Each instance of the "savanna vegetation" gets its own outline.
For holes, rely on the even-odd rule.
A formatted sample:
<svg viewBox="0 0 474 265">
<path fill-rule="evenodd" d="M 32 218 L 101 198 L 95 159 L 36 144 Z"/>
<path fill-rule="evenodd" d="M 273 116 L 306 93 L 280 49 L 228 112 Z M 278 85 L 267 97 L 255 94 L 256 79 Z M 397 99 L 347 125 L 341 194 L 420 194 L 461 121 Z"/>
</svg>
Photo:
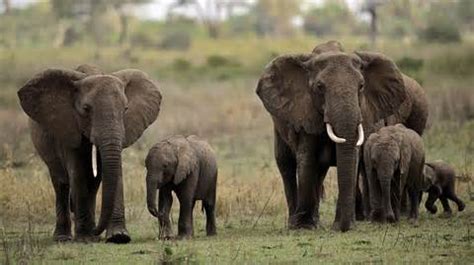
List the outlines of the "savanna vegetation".
<svg viewBox="0 0 474 265">
<path fill-rule="evenodd" d="M 321 207 L 321 225 L 314 231 L 291 231 L 286 228 L 287 212 L 282 183 L 273 158 L 273 137 L 270 117 L 255 94 L 256 82 L 263 68 L 272 58 L 285 53 L 309 52 L 316 44 L 332 39 L 339 39 L 347 51 L 371 49 L 373 44 L 367 38 L 370 26 L 345 6 L 330 5 L 315 7 L 303 12 L 298 8 L 286 7 L 288 17 L 303 13 L 305 22 L 301 30 L 295 30 L 284 21 L 269 29 L 258 18 L 281 18 L 281 8 L 262 9 L 269 1 L 261 1 L 245 15 L 235 15 L 218 24 L 206 12 L 201 23 L 174 15 L 164 22 L 140 20 L 129 14 L 126 34 L 120 27 L 122 2 L 98 7 L 105 11 L 86 15 L 86 22 L 55 2 L 65 3 L 69 1 L 38 2 L 20 9 L 11 8 L 0 17 L 0 257 L 1 263 L 117 263 L 121 264 L 150 263 L 232 263 L 389 262 L 402 263 L 411 262 L 474 263 L 474 189 L 472 182 L 474 171 L 474 47 L 472 13 L 466 12 L 470 1 L 455 1 L 456 5 L 443 20 L 433 18 L 440 15 L 438 2 L 448 5 L 454 1 L 424 1 L 420 6 L 411 1 L 398 1 L 378 7 L 380 27 L 375 49 L 393 58 L 401 69 L 421 83 L 429 96 L 431 114 L 424 140 L 428 160 L 442 159 L 454 165 L 458 174 L 456 191 L 467 204 L 466 210 L 448 219 L 429 214 L 422 206 L 419 226 L 415 227 L 404 220 L 394 225 L 382 225 L 359 221 L 354 229 L 346 233 L 331 231 L 337 195 L 335 170 L 331 169 L 325 181 L 326 195 Z M 55 219 L 53 190 L 46 167 L 37 156 L 29 138 L 28 119 L 19 106 L 16 91 L 35 73 L 49 67 L 73 68 L 82 63 L 93 63 L 108 72 L 125 68 L 141 68 L 158 81 L 164 98 L 158 119 L 137 143 L 124 151 L 124 180 L 127 224 L 133 241 L 126 245 L 66 243 L 58 244 L 51 239 Z M 195 211 L 195 238 L 187 241 L 158 241 L 158 223 L 146 210 L 144 160 L 149 148 L 160 139 L 173 134 L 196 134 L 209 140 L 216 152 L 219 166 L 217 205 L 217 237 L 205 237 L 205 217 L 198 203 Z M 312 14 L 331 14 L 332 26 L 325 26 Z M 389 24 L 382 14 L 397 14 L 394 24 Z M 172 219 L 176 229 L 178 204 L 176 199 Z M 90 27 L 95 25 L 98 32 L 93 34 Z M 341 27 L 339 22 L 354 26 Z M 273 11 L 262 15 L 263 9 Z M 32 16 L 37 23 L 30 23 Z"/>
</svg>

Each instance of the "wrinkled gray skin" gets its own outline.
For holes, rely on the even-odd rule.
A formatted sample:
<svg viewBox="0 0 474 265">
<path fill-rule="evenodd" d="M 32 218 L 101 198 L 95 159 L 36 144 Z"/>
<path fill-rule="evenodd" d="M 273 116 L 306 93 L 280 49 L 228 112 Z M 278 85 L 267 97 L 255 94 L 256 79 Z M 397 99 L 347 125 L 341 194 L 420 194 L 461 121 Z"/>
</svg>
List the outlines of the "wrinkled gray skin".
<svg viewBox="0 0 474 265">
<path fill-rule="evenodd" d="M 434 214 L 437 212 L 437 208 L 434 204 L 438 198 L 440 199 L 444 210 L 444 215 L 448 217 L 452 215 L 452 211 L 449 205 L 448 199 L 456 203 L 459 211 L 463 211 L 465 207 L 465 203 L 460 199 L 457 196 L 455 192 L 455 172 L 452 166 L 441 160 L 430 162 L 425 164 L 423 172 L 425 183 L 425 187 L 424 191 L 428 192 L 429 195 L 424 207 L 431 213 Z"/>
<path fill-rule="evenodd" d="M 72 239 L 70 211 L 74 212 L 75 236 L 77 240 L 97 240 L 99 235 L 106 229 L 106 242 L 125 243 L 130 241 L 124 218 L 124 211 L 121 150 L 134 143 L 148 126 L 157 119 L 161 102 L 161 95 L 155 82 L 142 71 L 130 69 L 120 71 L 110 74 L 103 74 L 98 68 L 88 65 L 81 65 L 76 70 L 58 69 L 49 69 L 36 75 L 19 90 L 18 94 L 22 108 L 31 119 L 30 123 L 32 140 L 35 147 L 41 158 L 47 165 L 56 195 L 56 226 L 53 238 L 59 242 Z M 101 214 L 97 227 L 95 225 L 95 216 L 96 194 L 101 180 L 103 185 Z M 97 146 L 97 177 L 93 175 L 92 154 L 93 145 Z"/>
<path fill-rule="evenodd" d="M 359 136 L 357 128 L 362 123 L 366 135 L 375 130 L 376 124 L 401 110 L 402 106 L 412 107 L 412 104 L 403 104 L 409 97 L 409 91 L 414 84 L 419 87 L 414 80 L 402 74 L 391 59 L 381 54 L 368 52 L 344 53 L 340 42 L 331 41 L 317 46 L 312 53 L 279 56 L 267 65 L 258 83 L 257 93 L 267 111 L 271 114 L 274 125 L 275 149 L 276 162 L 282 177 L 287 201 L 289 218 L 289 228 L 313 228 L 317 224 L 320 195 L 324 178 L 330 166 L 337 166 L 339 191 L 334 228 L 343 231 L 349 230 L 355 215 L 354 195 L 360 148 L 355 146 Z M 338 137 L 345 138 L 346 142 L 336 144 L 329 139 L 325 124 L 330 124 Z M 402 111 L 411 115 L 412 110 Z"/>
<path fill-rule="evenodd" d="M 159 219 L 160 227 L 160 238 L 164 239 L 168 239 L 172 237 L 172 230 L 169 215 L 173 200 L 172 195 L 172 191 L 174 191 L 180 203 L 180 209 L 178 225 L 178 238 L 190 238 L 193 234 L 193 209 L 196 201 L 201 200 L 205 211 L 207 220 L 206 225 L 207 236 L 216 235 L 215 214 L 215 210 L 217 173 L 217 165 L 214 153 L 208 143 L 200 139 L 196 136 L 191 135 L 187 137 L 179 136 L 174 136 L 160 142 L 151 148 L 146 159 L 146 163 L 147 173 L 146 177 L 147 195 L 147 203 L 148 209 L 151 214 Z M 157 189 L 159 190 L 158 208 L 157 205 Z"/>
<path fill-rule="evenodd" d="M 395 222 L 399 220 L 400 212 L 400 199 L 406 188 L 411 202 L 410 217 L 416 220 L 418 217 L 418 210 L 419 192 L 424 189 L 423 169 L 425 158 L 422 138 L 414 131 L 401 124 L 396 125 L 384 127 L 375 133 L 371 134 L 367 140 L 364 149 L 364 160 L 369 186 L 371 209 L 371 220 L 381 222 Z"/>
</svg>

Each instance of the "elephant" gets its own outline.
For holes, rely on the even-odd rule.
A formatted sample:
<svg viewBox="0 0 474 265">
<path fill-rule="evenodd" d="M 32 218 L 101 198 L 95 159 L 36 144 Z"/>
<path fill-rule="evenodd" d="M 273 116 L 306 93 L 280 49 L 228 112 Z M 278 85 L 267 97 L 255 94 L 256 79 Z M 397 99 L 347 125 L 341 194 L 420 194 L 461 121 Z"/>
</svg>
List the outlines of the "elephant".
<svg viewBox="0 0 474 265">
<path fill-rule="evenodd" d="M 383 54 L 371 52 L 345 53 L 340 42 L 330 41 L 315 47 L 312 53 L 305 54 L 283 55 L 277 57 L 266 66 L 257 84 L 256 93 L 272 118 L 274 130 L 274 152 L 276 163 L 283 181 L 288 210 L 288 225 L 290 229 L 314 228 L 319 218 L 319 200 L 324 178 L 330 166 L 337 166 L 338 187 L 339 191 L 333 228 L 344 232 L 350 229 L 355 218 L 355 201 L 356 179 L 360 157 L 360 148 L 366 138 L 364 133 L 373 132 L 380 122 L 389 117 L 398 113 L 412 113 L 399 108 L 414 104 L 402 104 L 409 99 L 410 89 L 416 82 L 407 76 L 403 75 L 392 60 Z M 421 122 L 415 118 L 423 115 L 416 114 L 409 122 Z"/>
<path fill-rule="evenodd" d="M 178 238 L 190 238 L 193 234 L 193 208 L 197 200 L 202 200 L 203 208 L 206 213 L 206 230 L 208 237 L 216 234 L 215 208 L 216 198 L 216 190 L 218 170 L 215 156 L 213 150 L 207 142 L 194 135 L 185 137 L 178 135 L 172 136 L 158 143 L 151 148 L 146 158 L 145 164 L 147 171 L 146 177 L 147 197 L 147 204 L 149 212 L 154 216 L 158 218 L 160 227 L 160 238 L 165 239 L 172 238 L 172 230 L 169 216 L 173 200 L 172 195 L 172 191 L 174 191 L 180 203 L 179 219 L 178 224 Z M 158 208 L 157 205 L 157 189 L 159 190 Z"/>
<path fill-rule="evenodd" d="M 423 172 L 424 179 L 426 183 L 425 186 L 425 191 L 429 194 L 426 202 L 425 203 L 425 207 L 430 213 L 434 214 L 437 212 L 437 208 L 434 204 L 438 198 L 440 199 L 443 207 L 445 216 L 452 216 L 452 211 L 449 205 L 448 199 L 449 199 L 456 203 L 459 211 L 463 211 L 465 208 L 465 203 L 460 199 L 459 199 L 455 193 L 455 169 L 447 163 L 441 160 L 437 160 L 425 164 Z"/>
<path fill-rule="evenodd" d="M 131 145 L 140 137 L 145 129 L 156 120 L 159 113 L 162 97 L 156 82 L 141 70 L 129 69 L 122 70 L 106 75 L 97 67 L 90 65 L 81 65 L 74 70 L 66 69 L 47 69 L 33 76 L 18 92 L 21 107 L 30 119 L 31 139 L 40 157 L 47 166 L 56 195 L 56 225 L 53 238 L 57 241 L 67 241 L 72 239 L 70 211 L 74 212 L 75 239 L 79 241 L 97 240 L 102 232 L 106 230 L 106 242 L 127 243 L 131 240 L 125 223 L 122 173 L 122 150 Z M 95 217 L 96 193 L 102 181 L 102 204 L 100 217 L 96 227 Z"/>
<path fill-rule="evenodd" d="M 399 220 L 400 214 L 400 199 L 406 189 L 411 202 L 410 217 L 415 220 L 418 218 L 418 210 L 419 192 L 424 189 L 423 169 L 425 161 L 424 147 L 422 138 L 413 130 L 407 128 L 401 124 L 384 127 L 369 136 L 366 142 L 364 150 L 364 162 L 369 185 L 370 198 L 372 211 L 371 212 L 371 220 L 379 222 L 395 222 Z"/>
</svg>

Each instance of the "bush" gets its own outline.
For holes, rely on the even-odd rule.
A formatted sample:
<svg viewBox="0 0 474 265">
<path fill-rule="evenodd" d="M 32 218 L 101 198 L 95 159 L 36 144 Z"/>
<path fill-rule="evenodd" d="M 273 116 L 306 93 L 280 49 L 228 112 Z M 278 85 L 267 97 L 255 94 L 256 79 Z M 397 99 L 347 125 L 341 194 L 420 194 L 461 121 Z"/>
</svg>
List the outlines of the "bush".
<svg viewBox="0 0 474 265">
<path fill-rule="evenodd" d="M 179 71 L 186 71 L 190 69 L 191 69 L 192 65 L 193 64 L 189 61 L 185 59 L 181 58 L 178 58 L 173 61 L 172 66 L 173 69 Z"/>
<path fill-rule="evenodd" d="M 459 42 L 461 41 L 461 35 L 457 26 L 452 23 L 447 22 L 442 22 L 434 24 L 428 25 L 428 27 L 418 33 L 420 39 L 429 42 L 438 42 L 442 43 Z"/>
<path fill-rule="evenodd" d="M 445 49 L 442 53 L 438 53 L 430 58 L 427 63 L 427 67 L 430 72 L 436 75 L 452 76 L 459 77 L 467 77 L 474 76 L 474 47 L 468 45 L 464 46 L 457 46 L 451 49 Z"/>
<path fill-rule="evenodd" d="M 215 68 L 225 66 L 239 66 L 240 64 L 239 62 L 230 58 L 225 57 L 220 55 L 211 55 L 207 57 L 207 65 L 210 67 Z"/>
<path fill-rule="evenodd" d="M 396 61 L 397 66 L 406 74 L 410 76 L 416 80 L 421 84 L 423 80 L 422 79 L 421 72 L 423 68 L 424 63 L 423 59 L 414 58 L 410 57 L 402 57 L 402 58 Z"/>
<path fill-rule="evenodd" d="M 182 31 L 173 31 L 165 34 L 159 45 L 160 48 L 170 50 L 179 50 L 183 51 L 188 49 L 191 45 L 191 38 L 189 33 Z"/>
</svg>

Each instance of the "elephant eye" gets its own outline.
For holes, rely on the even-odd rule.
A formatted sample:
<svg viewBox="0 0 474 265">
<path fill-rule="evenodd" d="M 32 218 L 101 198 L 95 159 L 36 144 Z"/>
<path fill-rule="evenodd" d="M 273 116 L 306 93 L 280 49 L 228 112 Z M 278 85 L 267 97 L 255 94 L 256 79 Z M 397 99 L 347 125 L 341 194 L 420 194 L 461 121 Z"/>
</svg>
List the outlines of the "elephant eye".
<svg viewBox="0 0 474 265">
<path fill-rule="evenodd" d="M 129 108 L 128 106 L 125 106 L 124 112 L 126 112 L 130 109 Z"/>
<path fill-rule="evenodd" d="M 91 110 L 91 106 L 88 104 L 84 104 L 82 107 L 82 108 L 84 112 L 84 113 L 89 114 Z"/>
<path fill-rule="evenodd" d="M 325 84 L 321 81 L 319 79 L 316 83 L 316 87 L 318 91 L 323 92 L 324 92 L 325 88 Z"/>
</svg>

